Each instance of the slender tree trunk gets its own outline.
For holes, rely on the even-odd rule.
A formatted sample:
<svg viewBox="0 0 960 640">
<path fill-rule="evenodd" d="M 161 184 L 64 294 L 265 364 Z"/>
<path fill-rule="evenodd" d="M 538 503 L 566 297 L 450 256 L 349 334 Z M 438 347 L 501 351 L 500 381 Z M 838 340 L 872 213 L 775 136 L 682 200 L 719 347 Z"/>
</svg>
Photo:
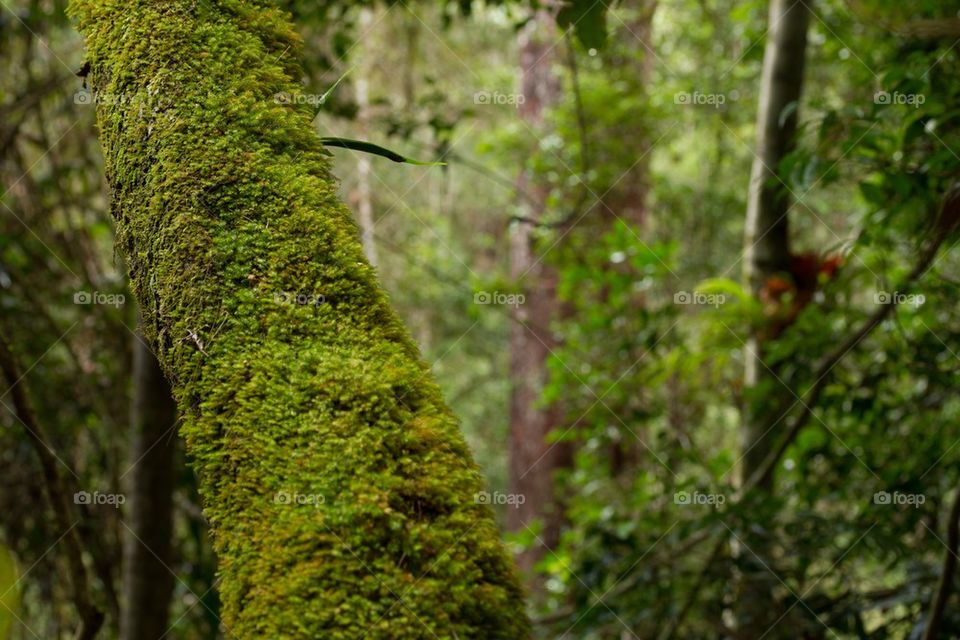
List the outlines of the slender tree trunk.
<svg viewBox="0 0 960 640">
<path fill-rule="evenodd" d="M 789 219 L 790 198 L 777 174 L 779 164 L 793 147 L 797 121 L 797 104 L 801 96 L 804 69 L 809 10 L 803 0 L 771 0 L 768 33 L 763 66 L 758 110 L 756 151 L 752 168 L 745 231 L 745 276 L 754 295 L 758 296 L 769 277 L 789 271 L 790 262 Z M 776 371 L 764 364 L 763 329 L 749 338 L 745 353 L 745 398 L 743 410 L 741 480 L 748 479 L 766 458 L 777 435 L 778 408 L 783 394 L 788 392 L 778 380 Z M 758 637 L 766 632 L 779 616 L 771 599 L 779 580 L 770 572 L 767 539 L 762 535 L 744 535 L 745 549 L 738 549 L 744 576 L 738 595 L 739 623 L 747 637 Z M 757 488 L 761 491 L 772 491 L 771 478 Z"/>
<path fill-rule="evenodd" d="M 375 223 L 373 211 L 371 184 L 372 165 L 368 154 L 357 153 L 357 181 L 356 202 L 357 212 L 361 233 L 361 238 L 365 253 L 371 265 L 377 268 L 378 259 L 375 241 Z M 358 107 L 357 118 L 361 139 L 369 139 L 370 119 L 369 88 L 369 77 L 372 70 L 369 63 L 369 55 L 363 52 L 356 63 L 355 95 Z M 373 19 L 373 13 L 368 7 L 360 10 L 359 27 L 361 33 L 368 33 Z"/>
<path fill-rule="evenodd" d="M 172 398 L 170 387 L 153 353 L 140 338 L 133 340 L 133 394 L 131 412 L 131 434 L 129 485 L 124 540 L 123 580 L 125 599 L 120 622 L 121 640 L 161 639 L 169 628 L 169 608 L 174 586 L 174 575 L 170 566 L 173 560 L 173 493 L 175 486 L 176 405 Z"/>
<path fill-rule="evenodd" d="M 755 296 L 759 296 L 767 278 L 790 271 L 789 212 L 791 204 L 789 195 L 776 173 L 779 164 L 792 148 L 797 122 L 797 103 L 800 99 L 805 61 L 806 34 L 809 17 L 807 6 L 799 0 L 771 0 L 770 28 L 765 52 L 757 128 L 756 154 L 752 168 L 745 232 L 745 276 Z M 785 391 L 763 362 L 764 346 L 759 332 L 750 338 L 746 352 L 745 385 L 749 399 L 744 408 L 742 477 L 746 477 L 763 462 L 777 433 L 770 428 L 775 426 L 777 401 Z"/>
<path fill-rule="evenodd" d="M 648 198 L 650 191 L 650 140 L 646 121 L 648 111 L 636 115 L 634 134 L 631 138 L 631 147 L 637 156 L 629 160 L 630 164 L 623 175 L 617 177 L 616 182 L 603 194 L 599 209 L 603 225 L 596 233 L 605 233 L 619 223 L 625 223 L 631 226 L 638 235 L 653 227 L 648 219 Z M 627 64 L 628 73 L 637 73 L 642 96 L 647 95 L 647 88 L 651 85 L 655 59 L 653 52 L 653 20 L 658 3 L 652 0 L 631 0 L 622 4 L 629 12 L 623 31 L 622 37 L 628 49 L 634 49 L 639 63 Z M 641 441 L 649 440 L 641 424 L 634 427 L 636 435 L 622 430 L 620 439 L 612 444 L 610 454 L 611 471 L 614 477 L 631 484 L 638 470 L 650 457 Z M 609 294 L 608 290 L 603 290 L 604 300 Z"/>
<path fill-rule="evenodd" d="M 542 392 L 548 378 L 547 361 L 558 344 L 550 328 L 559 311 L 556 271 L 544 262 L 537 250 L 535 232 L 531 224 L 519 223 L 512 226 L 511 247 L 511 275 L 522 283 L 526 302 L 515 310 L 516 320 L 511 329 L 510 474 L 510 493 L 523 496 L 523 503 L 508 510 L 508 525 L 511 530 L 522 532 L 539 520 L 542 525 L 542 543 L 523 551 L 518 558 L 520 566 L 528 575 L 545 551 L 558 543 L 562 519 L 562 502 L 555 489 L 555 471 L 569 464 L 569 444 L 550 444 L 546 437 L 562 422 L 563 416 L 560 406 L 542 406 Z M 525 98 L 519 106 L 519 115 L 534 131 L 543 126 L 544 111 L 557 102 L 560 82 L 552 68 L 556 61 L 555 49 L 556 29 L 553 18 L 541 11 L 520 34 L 521 93 Z M 547 189 L 524 169 L 518 178 L 518 189 L 529 194 L 536 204 L 528 203 L 527 220 L 540 220 L 546 209 Z"/>
<path fill-rule="evenodd" d="M 637 121 L 630 124 L 636 127 L 632 133 L 640 133 L 637 137 L 631 139 L 630 146 L 636 156 L 630 160 L 631 166 L 625 168 L 627 173 L 618 177 L 616 183 L 602 198 L 600 213 L 607 225 L 622 220 L 637 229 L 645 227 L 648 221 L 648 198 L 650 191 L 650 160 L 649 147 L 651 142 L 644 122 L 645 112 Z M 653 20 L 659 3 L 654 0 L 628 0 L 622 4 L 630 13 L 624 26 L 622 38 L 627 47 L 635 50 L 640 61 L 627 67 L 631 73 L 637 74 L 643 96 L 648 95 L 648 89 L 651 85 L 656 59 L 653 51 Z"/>
<path fill-rule="evenodd" d="M 299 41 L 284 12 L 267 3 L 226 0 L 217 2 L 76 0 L 70 4 L 85 37 L 94 88 L 101 95 L 124 97 L 98 104 L 98 121 L 120 250 L 129 266 L 132 288 L 141 305 L 144 332 L 152 342 L 180 406 L 187 449 L 197 475 L 218 558 L 224 625 L 230 638 L 524 639 L 530 635 L 520 585 L 489 508 L 477 497 L 484 484 L 456 422 L 366 260 L 352 215 L 337 199 L 328 159 L 311 125 L 312 107 L 273 98 L 279 93 L 297 94 Z"/>
</svg>

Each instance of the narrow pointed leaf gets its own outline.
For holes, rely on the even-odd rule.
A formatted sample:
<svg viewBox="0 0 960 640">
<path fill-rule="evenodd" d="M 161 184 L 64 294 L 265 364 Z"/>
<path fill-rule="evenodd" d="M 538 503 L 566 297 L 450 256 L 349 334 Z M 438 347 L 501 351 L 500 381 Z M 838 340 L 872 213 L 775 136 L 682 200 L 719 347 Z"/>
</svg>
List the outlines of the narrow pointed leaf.
<svg viewBox="0 0 960 640">
<path fill-rule="evenodd" d="M 333 84 L 321 97 L 317 105 L 315 116 L 322 110 L 327 100 L 333 92 L 353 69 L 353 66 L 344 72 Z"/>
<path fill-rule="evenodd" d="M 339 147 L 372 154 L 377 155 L 398 163 L 405 163 L 422 166 L 445 166 L 446 162 L 426 162 L 414 160 L 403 156 L 395 152 L 375 144 L 369 142 L 344 138 L 334 137 L 322 137 L 321 140 L 324 145 L 330 147 Z"/>
</svg>

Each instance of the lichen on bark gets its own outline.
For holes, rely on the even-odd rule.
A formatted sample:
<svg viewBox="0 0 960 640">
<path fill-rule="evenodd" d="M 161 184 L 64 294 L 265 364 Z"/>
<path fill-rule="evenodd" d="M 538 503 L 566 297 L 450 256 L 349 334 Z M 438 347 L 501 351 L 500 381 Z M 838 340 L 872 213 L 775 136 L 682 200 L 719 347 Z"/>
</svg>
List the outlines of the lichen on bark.
<svg viewBox="0 0 960 640">
<path fill-rule="evenodd" d="M 184 414 L 181 430 L 198 477 L 219 560 L 224 623 L 231 638 L 516 638 L 529 637 L 521 589 L 488 507 L 475 502 L 483 483 L 454 418 L 364 257 L 352 217 L 337 198 L 326 155 L 312 127 L 310 108 L 275 100 L 275 95 L 299 93 L 298 38 L 286 15 L 268 2 L 193 0 L 73 0 L 71 9 L 85 38 L 120 255 L 125 259 L 144 317 L 144 331 L 155 346 Z"/>
</svg>

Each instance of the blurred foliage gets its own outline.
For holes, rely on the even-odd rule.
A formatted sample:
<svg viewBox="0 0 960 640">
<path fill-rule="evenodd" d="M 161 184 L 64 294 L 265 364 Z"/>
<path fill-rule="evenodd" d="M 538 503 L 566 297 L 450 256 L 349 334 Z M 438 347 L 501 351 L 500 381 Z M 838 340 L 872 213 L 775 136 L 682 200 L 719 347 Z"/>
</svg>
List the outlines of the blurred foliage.
<svg viewBox="0 0 960 640">
<path fill-rule="evenodd" d="M 790 613 L 791 637 L 821 637 L 827 627 L 840 637 L 905 638 L 918 632 L 944 554 L 942 513 L 957 485 L 957 401 L 949 391 L 957 384 L 955 301 L 955 239 L 911 294 L 923 296 L 921 304 L 905 304 L 836 367 L 810 421 L 779 466 L 775 498 L 735 500 L 743 342 L 758 318 L 758 305 L 735 284 L 741 260 L 740 233 L 762 45 L 750 47 L 766 25 L 761 3 L 743 3 L 721 23 L 703 18 L 723 16 L 720 5 L 690 2 L 658 9 L 654 41 L 656 94 L 647 102 L 650 130 L 633 139 L 647 141 L 672 125 L 679 129 L 653 151 L 651 223 L 631 228 L 619 221 L 598 241 L 594 234 L 582 238 L 589 250 L 552 251 L 574 313 L 560 324 L 565 346 L 556 354 L 550 396 L 570 404 L 569 420 L 559 437 L 577 442 L 577 465 L 565 482 L 572 496 L 563 548 L 544 564 L 553 598 L 547 606 L 556 631 L 584 638 L 613 637 L 626 626 L 640 637 L 715 637 L 733 596 L 730 580 L 739 561 L 721 541 L 744 525 L 763 530 L 779 550 L 771 568 L 784 587 L 774 598 Z M 939 209 L 958 180 L 957 57 L 951 38 L 933 41 L 890 35 L 841 3 L 818 3 L 812 20 L 808 91 L 800 110 L 803 126 L 799 148 L 781 168 L 797 201 L 791 212 L 794 252 L 843 253 L 842 269 L 771 349 L 769 365 L 780 364 L 781 383 L 800 395 L 820 360 L 894 292 L 935 230 Z M 585 98 L 593 136 L 623 141 L 602 129 L 616 102 Z M 679 91 L 724 95 L 721 106 L 671 106 L 671 84 Z M 928 3 L 924 11 L 886 13 L 889 22 L 956 15 L 957 4 Z M 917 509 L 874 504 L 875 492 L 925 495 Z M 575 149 L 579 133 L 560 116 L 557 149 Z M 721 496 L 720 507 L 683 503 L 683 493 Z M 621 158 L 604 164 L 626 167 L 637 148 L 620 144 Z M 704 303 L 678 306 L 671 297 L 695 292 Z M 944 637 L 956 635 L 960 618 L 952 613 L 942 626 Z M 626 446 L 635 461 L 623 473 L 615 464 Z M 698 25 L 676 40 L 670 24 Z M 856 9 L 887 12 L 864 1 Z M 643 95 L 647 87 L 633 86 L 626 94 Z M 614 58 L 616 43 L 600 59 Z"/>
</svg>

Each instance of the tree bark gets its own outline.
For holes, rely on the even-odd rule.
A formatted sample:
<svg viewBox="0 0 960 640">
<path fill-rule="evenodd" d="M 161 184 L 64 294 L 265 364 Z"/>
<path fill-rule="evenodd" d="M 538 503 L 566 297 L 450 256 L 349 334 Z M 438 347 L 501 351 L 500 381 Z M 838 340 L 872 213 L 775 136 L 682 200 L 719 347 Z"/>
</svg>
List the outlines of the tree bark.
<svg viewBox="0 0 960 640">
<path fill-rule="evenodd" d="M 367 258 L 372 266 L 378 267 L 377 249 L 375 241 L 375 222 L 373 211 L 371 185 L 372 165 L 368 154 L 357 153 L 357 178 L 356 205 L 362 243 Z M 355 94 L 358 108 L 357 121 L 361 139 L 369 139 L 370 124 L 369 77 L 373 69 L 369 61 L 370 55 L 361 51 L 356 62 L 356 71 Z M 359 25 L 360 34 L 368 34 L 373 20 L 372 9 L 364 8 L 360 10 Z"/>
<path fill-rule="evenodd" d="M 649 129 L 643 118 L 648 114 L 644 113 L 638 116 L 636 121 L 631 123 L 631 133 L 637 137 L 631 138 L 631 148 L 636 156 L 624 175 L 618 177 L 615 184 L 601 198 L 600 216 L 608 226 L 620 221 L 626 222 L 638 230 L 648 225 L 648 202 L 650 191 L 650 139 L 647 134 Z M 656 59 L 653 50 L 653 21 L 658 5 L 657 0 L 629 0 L 621 5 L 630 12 L 624 27 L 623 39 L 626 48 L 635 50 L 639 57 L 638 61 L 629 65 L 628 69 L 638 75 L 640 88 L 644 96 L 649 95 Z"/>
<path fill-rule="evenodd" d="M 637 157 L 630 159 L 631 164 L 602 195 L 599 210 L 602 226 L 593 232 L 599 235 L 606 233 L 620 223 L 627 223 L 638 235 L 651 228 L 648 212 L 648 200 L 650 192 L 650 139 L 648 133 L 647 113 L 638 113 L 631 124 L 635 129 L 631 136 L 631 148 Z M 652 82 L 655 58 L 653 50 L 653 21 L 658 4 L 655 0 L 631 0 L 622 4 L 629 11 L 622 36 L 626 43 L 625 48 L 639 55 L 627 68 L 638 76 L 641 95 L 645 95 Z M 615 478 L 631 482 L 649 456 L 641 440 L 647 440 L 649 436 L 643 433 L 644 426 L 636 425 L 632 434 L 623 430 L 622 437 L 610 446 L 611 471 Z M 603 302 L 609 297 L 609 291 L 604 287 Z M 643 306 L 643 301 L 638 299 L 638 305 Z"/>
<path fill-rule="evenodd" d="M 773 0 L 770 9 L 770 29 L 765 53 L 757 129 L 757 150 L 752 169 L 745 232 L 745 276 L 755 296 L 759 296 L 765 282 L 771 276 L 788 272 L 790 259 L 789 216 L 790 199 L 776 172 L 781 161 L 792 148 L 797 119 L 796 104 L 800 98 L 805 58 L 806 32 L 810 14 L 801 0 Z M 745 356 L 746 366 L 745 385 L 748 393 L 766 389 L 768 398 L 756 397 L 745 403 L 744 414 L 742 476 L 747 477 L 765 458 L 774 434 L 770 429 L 779 415 L 774 415 L 781 389 L 773 374 L 763 363 L 763 345 L 758 333 L 750 338 Z"/>
<path fill-rule="evenodd" d="M 557 319 L 560 307 L 557 297 L 557 273 L 538 255 L 534 224 L 514 223 L 511 230 L 511 276 L 522 283 L 525 302 L 515 310 L 516 319 L 511 328 L 510 460 L 509 465 L 510 493 L 524 497 L 522 503 L 507 509 L 509 530 L 523 532 L 538 520 L 542 526 L 538 544 L 523 550 L 518 557 L 519 566 L 528 576 L 547 550 L 555 547 L 558 542 L 562 523 L 562 501 L 556 490 L 555 475 L 558 469 L 569 465 L 569 445 L 565 443 L 548 443 L 547 436 L 562 422 L 562 407 L 542 405 L 543 389 L 548 380 L 547 361 L 558 343 L 549 326 Z M 518 107 L 520 117 L 534 130 L 542 126 L 544 111 L 557 102 L 560 86 L 552 67 L 556 60 L 554 41 L 544 35 L 557 33 L 553 18 L 544 12 L 539 12 L 520 34 L 520 75 L 522 102 Z M 527 169 L 518 176 L 518 190 L 531 196 L 525 217 L 534 222 L 540 220 L 545 211 L 548 192 L 545 186 L 537 183 Z"/>
<path fill-rule="evenodd" d="M 175 488 L 176 408 L 169 385 L 153 353 L 140 338 L 133 340 L 133 390 L 130 434 L 131 440 L 128 500 L 124 545 L 123 579 L 125 602 L 121 613 L 120 628 L 122 640 L 160 639 L 169 631 L 169 609 L 174 586 L 174 575 L 170 566 L 173 561 L 173 493 Z"/>
<path fill-rule="evenodd" d="M 790 271 L 789 217 L 790 198 L 777 173 L 781 162 L 793 147 L 797 123 L 797 104 L 801 96 L 805 62 L 809 9 L 803 0 L 771 0 L 768 35 L 764 57 L 758 110 L 756 152 L 752 167 L 745 229 L 745 275 L 754 296 L 759 297 L 767 278 Z M 741 482 L 749 478 L 763 464 L 777 436 L 776 421 L 781 417 L 777 412 L 784 389 L 775 371 L 764 363 L 763 328 L 748 338 L 745 354 L 745 399 L 743 408 Z M 761 534 L 747 536 L 744 541 L 748 549 L 741 551 L 740 556 L 745 574 L 738 597 L 739 623 L 747 637 L 758 637 L 767 631 L 777 618 L 772 592 L 777 580 L 770 572 L 767 538 Z M 769 492 L 774 484 L 771 476 L 757 489 Z"/>
<path fill-rule="evenodd" d="M 232 0 L 214 2 L 76 0 L 70 5 L 85 38 L 95 91 L 115 98 L 98 103 L 98 121 L 120 252 L 126 260 L 143 315 L 143 326 L 171 383 L 184 420 L 180 430 L 197 475 L 218 558 L 224 627 L 235 638 L 525 638 L 530 635 L 520 585 L 489 508 L 477 498 L 484 485 L 456 422 L 366 260 L 351 213 L 338 201 L 328 159 L 311 125 L 312 106 L 274 99 L 278 93 L 297 94 L 299 40 L 283 12 L 268 3 Z"/>
</svg>

